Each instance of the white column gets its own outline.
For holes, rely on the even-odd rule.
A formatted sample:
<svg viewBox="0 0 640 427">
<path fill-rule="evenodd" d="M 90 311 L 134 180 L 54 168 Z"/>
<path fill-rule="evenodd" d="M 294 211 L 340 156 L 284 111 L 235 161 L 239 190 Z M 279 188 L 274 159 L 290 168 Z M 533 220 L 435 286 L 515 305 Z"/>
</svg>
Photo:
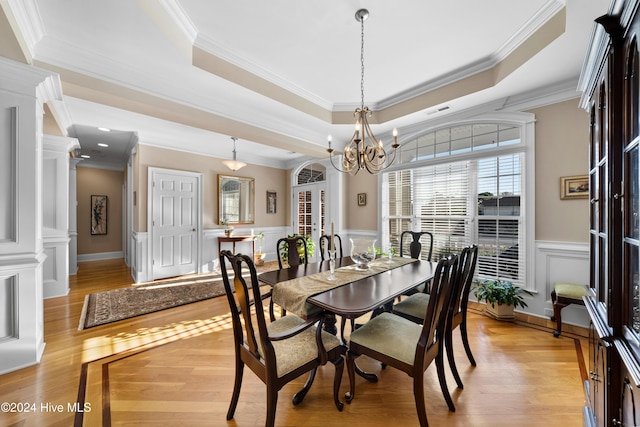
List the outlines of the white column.
<svg viewBox="0 0 640 427">
<path fill-rule="evenodd" d="M 73 138 L 45 135 L 43 141 L 43 241 L 44 251 L 47 256 L 43 270 L 43 292 L 44 298 L 48 298 L 67 295 L 69 291 L 69 245 L 70 241 L 69 230 L 69 193 L 70 173 L 69 168 L 70 160 L 69 151 L 80 147 L 77 139 Z"/>
<path fill-rule="evenodd" d="M 61 86 L 58 77 L 50 72 L 0 57 L 0 152 L 0 374 L 38 363 L 44 351 L 43 286 L 43 265 L 45 257 L 43 249 L 42 137 L 43 103 L 53 99 L 62 99 Z"/>
</svg>

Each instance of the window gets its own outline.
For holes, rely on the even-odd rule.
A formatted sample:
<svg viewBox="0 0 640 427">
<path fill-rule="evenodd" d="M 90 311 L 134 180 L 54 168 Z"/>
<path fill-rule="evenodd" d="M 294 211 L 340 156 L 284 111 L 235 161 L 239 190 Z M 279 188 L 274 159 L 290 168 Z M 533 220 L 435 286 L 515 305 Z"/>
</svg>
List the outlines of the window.
<svg viewBox="0 0 640 427">
<path fill-rule="evenodd" d="M 495 124 L 470 124 L 433 131 L 402 146 L 402 164 L 412 167 L 385 173 L 382 178 L 382 200 L 384 224 L 382 232 L 382 242 L 389 242 L 398 251 L 401 232 L 407 230 L 428 231 L 434 234 L 433 261 L 450 253 L 459 253 L 464 246 L 475 243 L 479 246 L 477 275 L 481 277 L 505 279 L 521 286 L 525 283 L 526 221 L 524 198 L 525 150 L 520 138 L 520 126 Z M 426 247 L 421 257 L 426 257 Z"/>
</svg>

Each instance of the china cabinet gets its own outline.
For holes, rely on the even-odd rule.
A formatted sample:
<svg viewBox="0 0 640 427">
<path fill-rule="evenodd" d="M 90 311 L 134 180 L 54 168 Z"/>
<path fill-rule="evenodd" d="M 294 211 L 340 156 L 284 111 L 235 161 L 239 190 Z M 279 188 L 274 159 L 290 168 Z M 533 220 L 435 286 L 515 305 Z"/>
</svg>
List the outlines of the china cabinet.
<svg viewBox="0 0 640 427">
<path fill-rule="evenodd" d="M 583 96 L 581 104 L 590 115 L 590 280 L 590 295 L 584 299 L 591 320 L 588 369 L 589 377 L 585 384 L 587 403 L 585 407 L 585 426 L 634 426 L 640 423 L 640 312 L 638 275 L 640 237 L 638 220 L 640 197 L 638 173 L 639 127 L 640 56 L 639 49 L 640 25 L 639 0 L 616 0 L 612 4 L 607 15 L 597 18 L 581 81 Z"/>
</svg>

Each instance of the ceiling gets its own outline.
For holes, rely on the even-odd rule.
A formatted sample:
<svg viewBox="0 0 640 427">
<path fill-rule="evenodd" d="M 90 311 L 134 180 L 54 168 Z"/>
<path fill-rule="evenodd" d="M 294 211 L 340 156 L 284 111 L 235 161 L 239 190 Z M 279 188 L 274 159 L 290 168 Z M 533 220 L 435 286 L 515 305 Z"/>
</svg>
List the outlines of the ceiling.
<svg viewBox="0 0 640 427">
<path fill-rule="evenodd" d="M 596 18 L 608 12 L 610 0 L 462 0 L 445 2 L 433 0 L 329 0 L 321 1 L 277 0 L 266 1 L 148 0 L 0 0 L 4 19 L 0 20 L 0 35 L 12 34 L 20 53 L 10 52 L 11 43 L 0 43 L 0 55 L 59 73 L 64 93 L 65 130 L 80 141 L 83 151 L 97 164 L 122 167 L 132 146 L 139 143 L 230 158 L 233 145 L 230 136 L 238 136 L 237 157 L 246 162 L 285 168 L 304 156 L 326 158 L 326 139 L 330 133 L 337 149 L 353 134 L 353 110 L 360 105 L 360 24 L 353 15 L 365 6 L 371 14 L 364 24 L 365 44 L 364 102 L 373 110 L 374 133 L 388 145 L 393 127 L 398 127 L 400 144 L 425 127 L 480 110 L 515 110 L 576 97 L 578 80 Z M 98 132 L 97 127 L 108 127 L 112 132 Z M 97 143 L 106 141 L 109 147 L 99 147 Z"/>
</svg>

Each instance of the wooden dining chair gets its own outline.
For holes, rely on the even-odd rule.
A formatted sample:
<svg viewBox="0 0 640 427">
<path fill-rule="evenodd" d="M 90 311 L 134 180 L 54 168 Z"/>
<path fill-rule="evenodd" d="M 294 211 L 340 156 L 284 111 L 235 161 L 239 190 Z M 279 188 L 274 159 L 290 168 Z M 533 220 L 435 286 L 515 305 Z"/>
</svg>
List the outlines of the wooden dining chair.
<svg viewBox="0 0 640 427">
<path fill-rule="evenodd" d="M 423 246 L 421 240 L 427 239 L 428 249 L 425 260 L 430 261 L 432 260 L 433 248 L 433 234 L 426 231 L 415 232 L 415 231 L 406 230 L 401 233 L 399 253 L 402 256 L 406 255 L 405 248 L 408 242 L 408 255 L 412 258 L 421 259 L 421 255 Z M 407 239 L 411 236 L 411 242 Z M 405 237 L 408 241 L 405 244 Z"/>
<path fill-rule="evenodd" d="M 401 233 L 399 253 L 401 257 L 406 255 L 405 249 L 408 243 L 408 254 L 411 258 L 420 259 L 423 246 L 422 241 L 426 239 L 426 243 L 428 246 L 425 261 L 432 261 L 434 238 L 432 233 L 425 231 L 416 232 L 414 231 L 406 230 Z M 429 281 L 425 281 L 425 283 L 419 285 L 415 288 L 404 293 L 403 295 L 411 295 L 418 292 L 422 292 L 426 289 L 428 289 Z M 409 241 L 409 236 L 412 239 Z M 405 243 L 405 237 L 407 240 Z"/>
<path fill-rule="evenodd" d="M 284 255 L 286 252 L 287 263 L 291 268 L 303 264 L 308 264 L 308 254 L 306 242 L 306 238 L 300 235 L 293 237 L 280 238 L 277 242 L 277 251 L 279 268 L 283 269 L 283 261 Z M 299 249 L 301 249 L 302 255 L 300 253 Z"/>
<path fill-rule="evenodd" d="M 443 363 L 443 343 L 446 312 L 450 299 L 453 295 L 450 284 L 451 274 L 455 274 L 457 267 L 457 256 L 453 255 L 440 260 L 437 265 L 431 288 L 431 294 L 423 325 L 419 325 L 398 315 L 386 312 L 372 319 L 351 333 L 347 354 L 347 366 L 350 382 L 350 391 L 345 397 L 349 404 L 355 397 L 355 359 L 363 354 L 381 362 L 385 365 L 401 370 L 413 378 L 413 389 L 418 417 L 421 426 L 428 426 L 425 404 L 424 383 L 424 371 L 435 361 L 441 389 L 450 411 L 456 411 L 447 387 Z"/>
<path fill-rule="evenodd" d="M 329 259 L 329 252 L 331 241 L 331 235 L 322 235 L 319 240 L 319 245 L 321 260 Z M 334 242 L 336 250 L 336 258 L 340 258 L 344 257 L 343 252 L 343 248 L 341 238 L 338 234 L 334 234 Z"/>
<path fill-rule="evenodd" d="M 343 371 L 346 348 L 337 337 L 322 330 L 322 319 L 304 320 L 296 315 L 287 315 L 267 324 L 265 317 L 256 270 L 250 257 L 242 254 L 234 255 L 226 249 L 219 254 L 224 286 L 231 311 L 235 353 L 235 382 L 230 405 L 227 414 L 227 420 L 231 420 L 234 416 L 240 394 L 244 369 L 246 365 L 265 383 L 267 390 L 267 413 L 265 426 L 274 426 L 278 392 L 285 384 L 307 373 L 311 373 L 303 388 L 293 396 L 293 404 L 297 405 L 301 403 L 312 385 L 318 367 L 324 365 L 329 361 L 335 365 L 335 371 L 333 391 L 335 404 L 339 411 L 343 410 L 343 405 L 338 396 Z M 248 267 L 250 274 L 249 285 L 241 274 L 243 264 Z M 233 269 L 233 278 L 229 277 L 226 266 L 227 261 Z"/>
<path fill-rule="evenodd" d="M 452 287 L 454 291 L 447 314 L 447 321 L 445 325 L 445 343 L 448 362 L 458 387 L 462 389 L 463 385 L 457 369 L 453 352 L 453 331 L 459 326 L 466 354 L 472 366 L 477 366 L 470 348 L 467 329 L 467 309 L 469 296 L 477 262 L 478 252 L 477 244 L 463 248 L 459 257 L 458 267 L 452 280 Z M 393 306 L 393 313 L 418 324 L 422 324 L 429 303 L 430 295 L 422 292 L 407 297 Z"/>
</svg>

